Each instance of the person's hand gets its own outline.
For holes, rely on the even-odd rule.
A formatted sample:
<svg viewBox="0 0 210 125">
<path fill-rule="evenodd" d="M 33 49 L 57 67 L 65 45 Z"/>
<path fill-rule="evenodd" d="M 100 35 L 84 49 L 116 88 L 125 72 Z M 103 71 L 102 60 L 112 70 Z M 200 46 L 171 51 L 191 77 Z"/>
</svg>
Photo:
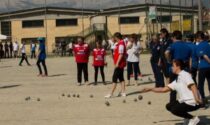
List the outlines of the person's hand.
<svg viewBox="0 0 210 125">
<path fill-rule="evenodd" d="M 196 103 L 200 105 L 204 103 L 203 102 L 201 99 L 196 99 Z"/>
<path fill-rule="evenodd" d="M 159 60 L 158 64 L 158 67 L 161 67 L 161 62 Z"/>
<path fill-rule="evenodd" d="M 118 68 L 119 66 L 118 62 L 115 66 L 115 68 Z"/>
<path fill-rule="evenodd" d="M 106 66 L 109 64 L 106 62 L 103 64 Z"/>
</svg>

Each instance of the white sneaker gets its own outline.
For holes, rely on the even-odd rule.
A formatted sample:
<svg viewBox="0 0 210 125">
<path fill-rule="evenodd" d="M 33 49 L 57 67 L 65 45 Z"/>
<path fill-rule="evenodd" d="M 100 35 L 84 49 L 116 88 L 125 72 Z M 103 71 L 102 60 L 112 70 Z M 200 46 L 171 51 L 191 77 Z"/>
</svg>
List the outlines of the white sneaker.
<svg viewBox="0 0 210 125">
<path fill-rule="evenodd" d="M 126 97 L 126 93 L 122 93 L 120 92 L 117 97 Z"/>
<path fill-rule="evenodd" d="M 123 97 L 126 97 L 126 93 L 121 93 L 122 98 Z"/>
<path fill-rule="evenodd" d="M 188 125 L 197 125 L 200 121 L 201 120 L 197 117 L 196 117 L 192 119 L 191 118 Z"/>
<path fill-rule="evenodd" d="M 109 94 L 104 97 L 106 98 L 111 98 L 112 96 L 113 95 Z"/>
<path fill-rule="evenodd" d="M 77 83 L 77 86 L 81 86 L 81 83 Z"/>
<path fill-rule="evenodd" d="M 91 84 L 87 81 L 86 80 L 85 85 L 89 86 Z"/>
</svg>

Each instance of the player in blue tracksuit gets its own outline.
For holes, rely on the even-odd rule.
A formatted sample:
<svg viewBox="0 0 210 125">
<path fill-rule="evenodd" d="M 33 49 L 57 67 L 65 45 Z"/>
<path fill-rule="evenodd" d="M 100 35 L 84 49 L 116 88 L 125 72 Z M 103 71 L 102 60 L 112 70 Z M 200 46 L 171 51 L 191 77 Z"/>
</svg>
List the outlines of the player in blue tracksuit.
<svg viewBox="0 0 210 125">
<path fill-rule="evenodd" d="M 161 47 L 160 50 L 161 64 L 161 68 L 164 75 L 166 79 L 166 83 L 168 84 L 170 83 L 169 81 L 169 77 L 170 65 L 167 60 L 165 56 L 165 53 L 168 47 L 172 44 L 172 39 L 171 41 L 170 36 L 168 30 L 164 28 L 163 27 L 160 31 L 160 43 Z"/>
<path fill-rule="evenodd" d="M 198 31 L 196 34 L 196 41 L 200 43 L 199 44 L 196 48 L 196 54 L 199 59 L 198 68 L 199 72 L 198 81 L 198 86 L 200 94 L 204 101 L 204 105 L 202 106 L 205 106 L 206 98 L 204 91 L 204 86 L 205 80 L 206 78 L 208 83 L 209 95 L 210 93 L 210 43 L 209 45 L 208 41 L 204 40 L 205 38 L 205 36 L 203 32 L 202 31 Z"/>
<path fill-rule="evenodd" d="M 171 44 L 168 48 L 165 53 L 166 59 L 167 57 L 168 62 L 172 62 L 174 60 L 180 60 L 184 62 L 184 64 L 185 64 L 183 69 L 186 69 L 184 70 L 189 71 L 189 65 L 191 54 L 192 53 L 190 47 L 183 41 L 182 40 L 182 35 L 181 31 L 174 31 L 172 35 L 173 44 Z M 176 92 L 174 91 L 172 91 L 170 95 L 170 103 L 174 103 L 172 102 L 176 101 Z M 170 83 L 175 80 L 176 80 L 177 76 L 178 75 L 176 75 L 171 72 L 169 73 L 170 75 Z"/>
<path fill-rule="evenodd" d="M 190 65 L 190 72 L 192 76 L 192 77 L 196 84 L 197 84 L 197 79 L 196 81 L 198 66 L 198 58 L 196 54 L 196 46 L 197 46 L 194 42 L 194 35 L 192 34 L 188 34 L 186 37 L 186 44 L 190 47 L 192 52 L 191 56 Z"/>
<path fill-rule="evenodd" d="M 44 77 L 48 76 L 48 74 L 45 59 L 46 61 L 46 54 L 45 39 L 43 38 L 38 38 L 39 44 L 39 52 L 37 64 L 39 71 L 39 75 L 37 76 L 43 76 Z M 41 64 L 40 66 L 41 62 L 45 72 L 44 74 L 42 73 Z"/>
<path fill-rule="evenodd" d="M 156 85 L 154 86 L 158 87 L 162 87 L 166 86 L 164 84 L 164 80 L 163 73 L 161 69 L 161 50 L 160 52 L 161 46 L 159 42 L 159 37 L 156 35 L 154 35 L 150 44 L 151 53 L 152 55 L 150 60 L 151 64 L 155 79 L 156 83 Z"/>
</svg>

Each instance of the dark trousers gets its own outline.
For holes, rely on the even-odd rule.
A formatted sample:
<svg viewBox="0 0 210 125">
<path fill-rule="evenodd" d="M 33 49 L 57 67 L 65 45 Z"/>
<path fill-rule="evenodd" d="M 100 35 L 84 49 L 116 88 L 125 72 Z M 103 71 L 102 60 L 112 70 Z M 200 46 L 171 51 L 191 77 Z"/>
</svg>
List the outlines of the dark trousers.
<svg viewBox="0 0 210 125">
<path fill-rule="evenodd" d="M 69 49 L 69 56 L 73 56 L 73 50 L 71 49 Z"/>
<path fill-rule="evenodd" d="M 207 79 L 209 92 L 210 92 L 210 68 L 207 68 L 203 69 L 199 69 L 199 73 L 198 84 L 199 91 L 201 95 L 202 98 L 205 99 L 204 87 L 205 79 Z"/>
<path fill-rule="evenodd" d="M 13 52 L 14 51 L 10 50 L 10 58 L 14 57 L 13 56 Z"/>
<path fill-rule="evenodd" d="M 199 71 L 195 68 L 191 68 L 191 71 L 190 71 L 193 79 L 197 86 L 197 79 L 196 81 L 197 75 L 197 71 Z"/>
<path fill-rule="evenodd" d="M 4 54 L 5 59 L 6 58 L 9 58 L 9 50 L 6 50 Z"/>
<path fill-rule="evenodd" d="M 20 61 L 19 65 L 22 65 L 22 61 L 23 63 L 24 59 L 29 66 L 31 64 L 28 62 L 27 55 L 24 53 L 22 53 L 21 61 Z"/>
<path fill-rule="evenodd" d="M 164 79 L 162 71 L 161 73 L 161 68 L 159 67 L 157 63 L 151 61 L 151 64 L 155 79 L 156 83 L 156 85 L 154 86 L 159 87 L 164 87 L 165 86 L 164 83 Z"/>
<path fill-rule="evenodd" d="M 84 77 L 85 82 L 88 82 L 88 64 L 86 63 L 77 63 L 77 77 L 78 83 L 81 83 L 82 81 L 82 71 L 84 75 Z"/>
<path fill-rule="evenodd" d="M 127 79 L 130 80 L 130 76 L 134 70 L 134 76 L 135 80 L 138 80 L 138 74 L 139 66 L 139 62 L 127 62 Z"/>
<path fill-rule="evenodd" d="M 61 51 L 61 56 L 66 56 L 66 51 L 67 50 L 63 49 Z"/>
<path fill-rule="evenodd" d="M 104 66 L 94 66 L 95 72 L 95 83 L 97 83 L 98 73 L 99 68 L 100 70 L 100 72 L 102 77 L 102 81 L 105 82 L 104 68 Z"/>
<path fill-rule="evenodd" d="M 44 73 L 42 71 L 41 65 L 40 65 L 41 63 L 44 69 L 45 75 L 48 75 L 48 73 L 46 65 L 45 60 L 42 60 L 38 59 L 37 64 L 37 66 L 39 70 L 39 74 L 40 74 Z"/>
<path fill-rule="evenodd" d="M 4 56 L 4 51 L 2 49 L 0 52 L 0 58 L 3 58 Z"/>
<path fill-rule="evenodd" d="M 36 52 L 35 51 L 31 51 L 31 59 L 34 58 L 36 58 Z"/>
<path fill-rule="evenodd" d="M 201 107 L 197 105 L 196 106 L 192 106 L 185 103 L 180 103 L 177 101 L 176 101 L 172 103 L 168 103 L 166 106 L 166 109 L 173 114 L 179 117 L 181 117 L 187 119 L 191 119 L 194 117 L 190 114 L 188 113 L 199 109 Z"/>
</svg>

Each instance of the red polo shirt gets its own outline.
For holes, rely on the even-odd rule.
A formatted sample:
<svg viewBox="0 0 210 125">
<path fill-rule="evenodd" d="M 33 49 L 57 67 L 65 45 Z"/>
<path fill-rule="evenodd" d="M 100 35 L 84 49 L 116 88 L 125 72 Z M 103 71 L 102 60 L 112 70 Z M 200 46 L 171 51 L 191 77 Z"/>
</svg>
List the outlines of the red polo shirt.
<svg viewBox="0 0 210 125">
<path fill-rule="evenodd" d="M 74 45 L 74 48 L 73 48 L 75 55 L 75 59 L 77 63 L 88 63 L 89 57 L 89 48 L 88 44 L 78 44 Z"/>
</svg>

